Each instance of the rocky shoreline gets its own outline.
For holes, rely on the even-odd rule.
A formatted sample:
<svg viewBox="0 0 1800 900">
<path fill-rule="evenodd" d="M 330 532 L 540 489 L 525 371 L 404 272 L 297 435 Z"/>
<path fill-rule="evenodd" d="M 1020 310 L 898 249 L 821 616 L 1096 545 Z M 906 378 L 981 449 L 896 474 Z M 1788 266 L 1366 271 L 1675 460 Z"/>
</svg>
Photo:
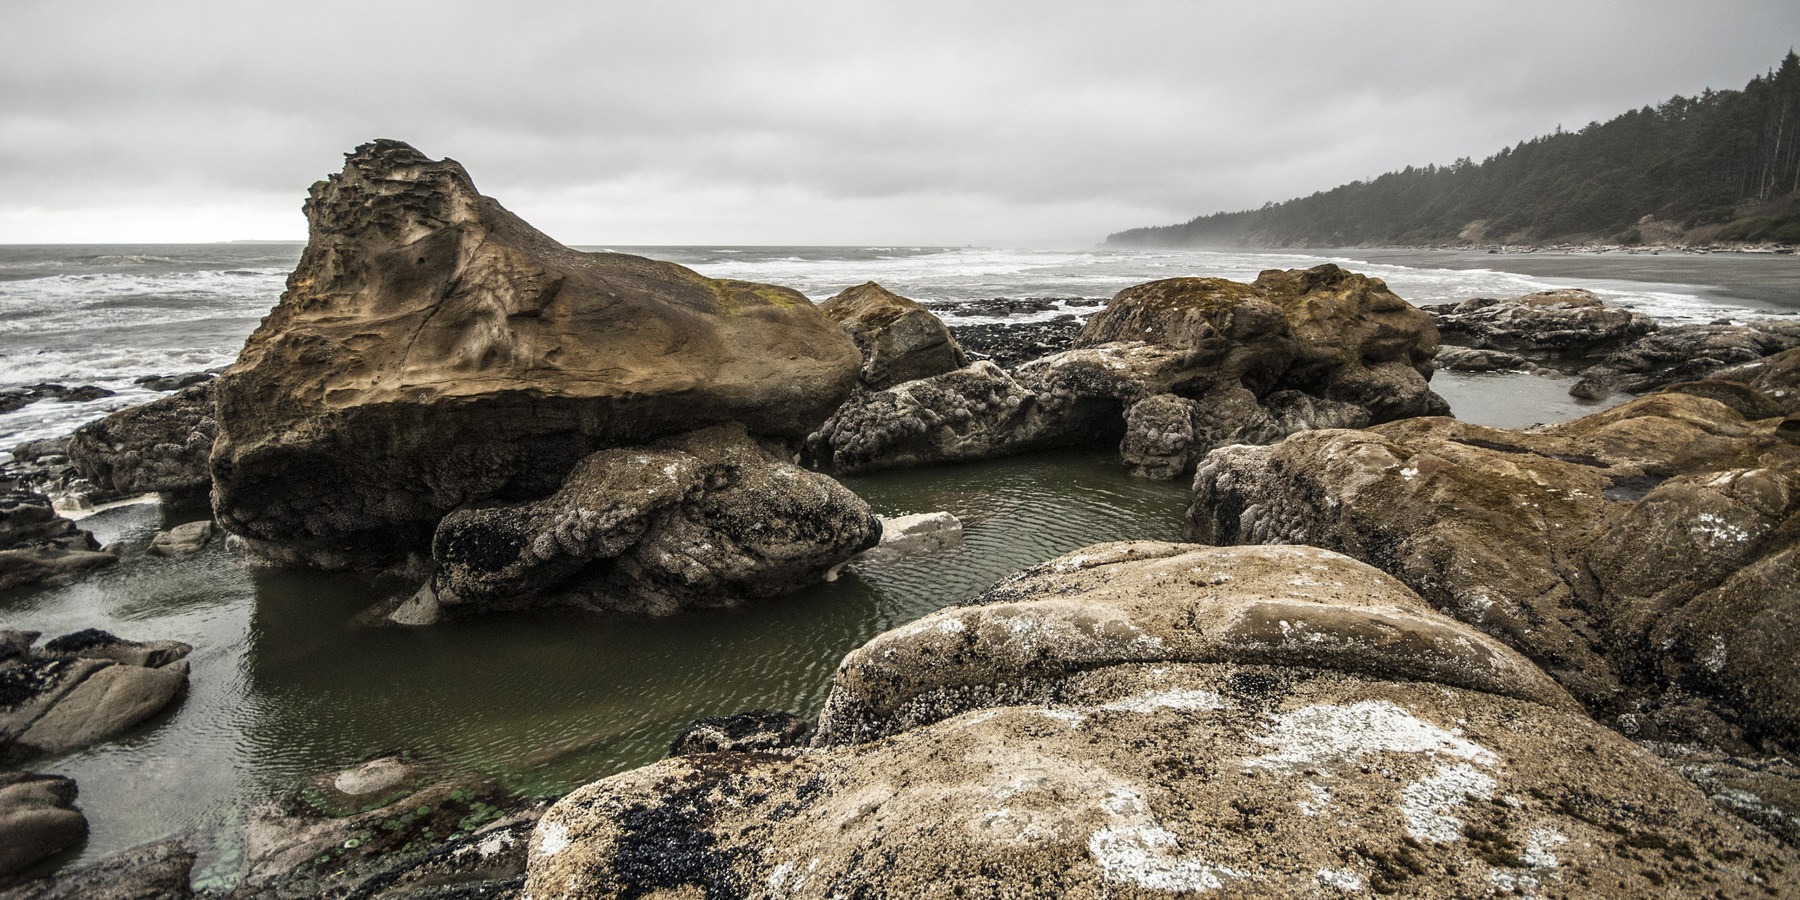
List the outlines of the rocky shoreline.
<svg viewBox="0 0 1800 900">
<path fill-rule="evenodd" d="M 1028 568 L 964 602 L 878 635 L 843 658 L 817 719 L 765 710 L 695 722 L 659 764 L 606 777 L 551 803 L 399 754 L 308 780 L 249 816 L 235 897 L 1161 895 L 1212 890 L 1278 897 L 1349 893 L 1782 896 L 1800 890 L 1800 682 L 1793 677 L 1800 552 L 1800 326 L 1769 322 L 1667 327 L 1574 290 L 1415 308 L 1378 280 L 1331 265 L 1264 273 L 1251 283 L 1181 277 L 1128 288 L 1082 319 L 1072 298 L 995 300 L 989 323 L 946 326 L 928 308 L 868 282 L 818 305 L 783 287 L 710 279 L 668 262 L 568 250 L 479 193 L 461 165 L 381 140 L 361 147 L 306 202 L 312 238 L 281 302 L 218 378 L 167 379 L 170 396 L 87 424 L 68 440 L 15 449 L 0 515 L 0 576 L 13 591 L 132 563 L 53 510 L 48 493 L 84 503 L 153 492 L 173 507 L 208 498 L 212 515 L 159 534 L 151 552 L 180 556 L 224 532 L 233 552 L 256 564 L 384 572 L 419 586 L 368 616 L 413 627 L 534 608 L 657 617 L 752 604 L 831 577 L 860 553 L 939 553 L 961 530 L 947 513 L 884 520 L 831 476 L 1079 446 L 1117 447 L 1120 466 L 1144 478 L 1193 480 L 1185 544 L 1133 541 L 1095 545 Z M 0 749 L 13 765 L 113 739 L 179 703 L 188 679 L 186 644 L 0 631 Z M 72 872 L 51 871 L 86 829 L 74 782 L 9 768 L 0 789 L 0 897 L 191 895 L 192 848 L 166 841 Z M 1642 395 L 1574 422 L 1514 432 L 1458 422 L 1428 381 L 1437 368 L 1580 371 L 1579 389 Z"/>
</svg>

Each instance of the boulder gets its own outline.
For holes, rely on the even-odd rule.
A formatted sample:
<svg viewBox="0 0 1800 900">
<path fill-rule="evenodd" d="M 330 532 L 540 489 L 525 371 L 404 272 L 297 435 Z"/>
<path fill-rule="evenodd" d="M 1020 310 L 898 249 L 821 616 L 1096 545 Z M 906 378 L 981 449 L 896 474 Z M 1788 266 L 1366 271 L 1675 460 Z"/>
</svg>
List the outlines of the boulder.
<svg viewBox="0 0 1800 900">
<path fill-rule="evenodd" d="M 741 421 L 767 437 L 798 438 L 814 430 L 854 389 L 861 360 L 852 339 L 795 290 L 705 277 L 683 267 L 623 254 L 578 252 L 558 244 L 479 193 L 456 161 L 429 159 L 403 143 L 382 140 L 357 148 L 341 173 L 315 185 L 305 206 L 311 238 L 280 302 L 216 383 L 219 435 L 212 457 L 215 517 L 252 552 L 272 561 L 327 567 L 381 567 L 426 549 L 441 517 L 470 503 L 525 501 L 550 495 L 579 461 L 600 449 L 644 442 L 714 424 Z"/>
<path fill-rule="evenodd" d="M 70 580 L 90 570 L 118 562 L 115 554 L 103 552 L 92 534 L 57 514 L 48 498 L 40 493 L 20 490 L 2 490 L 0 494 L 0 590 L 42 583 L 57 583 Z"/>
<path fill-rule="evenodd" d="M 1599 364 L 1583 371 L 1581 379 L 1570 390 L 1575 396 L 1592 399 L 1618 390 L 1639 395 L 1673 383 L 1713 378 L 1721 370 L 1734 371 L 1780 353 L 1800 347 L 1800 322 L 1765 319 L 1740 325 L 1720 324 L 1669 326 L 1650 333 L 1606 355 Z M 1787 383 L 1792 384 L 1791 366 L 1800 364 L 1790 360 L 1776 372 L 1787 371 Z"/>
<path fill-rule="evenodd" d="M 19 759 L 64 753 L 111 739 L 169 708 L 184 692 L 188 676 L 188 645 L 173 641 L 141 642 L 126 641 L 92 628 L 53 640 L 34 653 L 27 638 L 24 653 L 0 660 L 0 759 Z"/>
<path fill-rule="evenodd" d="M 890 292 L 873 281 L 843 291 L 822 303 L 818 310 L 849 333 L 862 353 L 861 384 L 871 390 L 880 390 L 905 381 L 937 375 L 967 366 L 970 361 L 942 321 L 917 302 Z"/>
<path fill-rule="evenodd" d="M 92 864 L 26 883 L 5 895 L 5 900 L 184 900 L 194 896 L 190 878 L 197 855 L 180 840 L 168 840 L 124 851 Z"/>
<path fill-rule="evenodd" d="M 443 518 L 432 544 L 437 570 L 427 589 L 440 607 L 472 610 L 517 607 L 540 597 L 600 610 L 664 616 L 687 608 L 727 606 L 790 591 L 823 578 L 826 572 L 878 541 L 881 526 L 865 502 L 829 477 L 801 469 L 750 438 L 741 426 L 716 426 L 646 447 L 600 451 L 581 462 L 556 494 L 536 503 L 463 509 Z"/>
<path fill-rule="evenodd" d="M 208 461 L 217 431 L 213 384 L 210 380 L 141 406 L 129 407 L 77 429 L 69 444 L 69 458 L 86 479 L 115 498 L 152 492 L 180 496 L 205 496 L 212 482 Z"/>
<path fill-rule="evenodd" d="M 1177 278 L 1127 288 L 1087 321 L 1071 350 L 1022 363 L 1012 374 L 984 363 L 853 398 L 806 441 L 806 459 L 827 471 L 850 472 L 984 458 L 1038 449 L 1124 439 L 1121 454 L 1132 472 L 1152 477 L 1177 478 L 1211 447 L 1242 440 L 1267 441 L 1320 421 L 1354 424 L 1449 411 L 1446 403 L 1427 387 L 1438 339 L 1428 316 L 1396 297 L 1382 282 L 1326 265 L 1307 270 L 1265 271 L 1252 285 L 1211 278 Z"/>
<path fill-rule="evenodd" d="M 1658 325 L 1650 315 L 1606 306 L 1594 293 L 1583 289 L 1554 289 L 1504 299 L 1482 298 L 1425 307 L 1431 313 L 1445 342 L 1486 350 L 1584 353 L 1616 346 L 1656 330 Z"/>
<path fill-rule="evenodd" d="M 1776 659 L 1800 653 L 1788 621 L 1800 611 L 1794 591 L 1782 589 L 1800 534 L 1800 449 L 1775 435 L 1776 420 L 1751 421 L 1715 399 L 1673 392 L 1653 395 L 1571 422 L 1516 433 L 1443 419 L 1417 419 L 1360 430 L 1299 433 L 1274 446 L 1225 448 L 1209 455 L 1198 470 L 1186 534 L 1192 539 L 1221 544 L 1307 543 L 1346 553 L 1397 576 L 1438 608 L 1527 654 L 1604 719 L 1633 735 L 1732 748 L 1741 754 L 1766 739 L 1791 748 L 1800 732 L 1800 683 Z M 1697 691 L 1710 711 L 1700 718 L 1685 713 L 1688 691 Z"/>
<path fill-rule="evenodd" d="M 1130 542 L 1090 548 L 1033 569 L 975 601 L 880 636 L 845 659 L 813 749 L 791 754 L 719 753 L 680 756 L 580 788 L 547 811 L 531 837 L 526 890 L 533 896 L 995 896 L 1151 896 L 1218 891 L 1227 896 L 1327 896 L 1368 891 L 1414 895 L 1717 893 L 1749 897 L 1800 889 L 1799 853 L 1725 813 L 1652 755 L 1584 718 L 1547 676 L 1495 641 L 1436 613 L 1395 581 L 1341 556 L 1307 548 L 1215 548 Z"/>
<path fill-rule="evenodd" d="M 1708 375 L 1710 379 L 1738 382 L 1755 389 L 1774 403 L 1786 414 L 1800 413 L 1800 346 L 1748 362 L 1715 370 Z"/>
<path fill-rule="evenodd" d="M 914 556 L 933 554 L 962 546 L 963 531 L 962 522 L 949 512 L 941 511 L 890 517 L 880 517 L 880 543 L 857 555 L 855 562 L 886 562 Z"/>
<path fill-rule="evenodd" d="M 176 557 L 190 555 L 204 548 L 214 535 L 215 527 L 211 520 L 199 520 L 177 526 L 167 531 L 159 532 L 152 540 L 147 552 L 153 555 Z"/>
<path fill-rule="evenodd" d="M 73 806 L 78 791 L 74 780 L 61 776 L 14 771 L 0 773 L 0 885 L 4 885 L 7 879 L 38 862 L 77 846 L 86 837 L 88 825 L 84 815 Z"/>
<path fill-rule="evenodd" d="M 1514 371 L 1530 371 L 1536 368 L 1535 364 L 1523 357 L 1506 351 L 1487 349 L 1479 349 L 1445 344 L 1438 349 L 1435 359 L 1438 368 L 1453 371 L 1477 372 Z"/>
</svg>

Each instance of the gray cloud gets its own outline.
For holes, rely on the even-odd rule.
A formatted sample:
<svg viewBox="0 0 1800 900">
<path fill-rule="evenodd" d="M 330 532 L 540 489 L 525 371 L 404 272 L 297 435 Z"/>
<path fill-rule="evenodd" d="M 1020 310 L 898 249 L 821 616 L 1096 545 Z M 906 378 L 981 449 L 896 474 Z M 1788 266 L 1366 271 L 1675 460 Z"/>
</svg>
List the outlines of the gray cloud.
<svg viewBox="0 0 1800 900">
<path fill-rule="evenodd" d="M 397 137 L 466 163 L 483 189 L 555 236 L 572 243 L 1090 243 L 1109 231 L 1287 198 L 1404 166 L 1486 155 L 1517 140 L 1701 89 L 1737 87 L 1775 62 L 1800 35 L 1800 7 L 1792 3 L 1150 3 L 522 3 L 142 3 L 15 0 L 0 38 L 0 241 L 302 237 L 298 206 L 308 183 L 339 167 L 339 154 L 371 136 Z"/>
</svg>

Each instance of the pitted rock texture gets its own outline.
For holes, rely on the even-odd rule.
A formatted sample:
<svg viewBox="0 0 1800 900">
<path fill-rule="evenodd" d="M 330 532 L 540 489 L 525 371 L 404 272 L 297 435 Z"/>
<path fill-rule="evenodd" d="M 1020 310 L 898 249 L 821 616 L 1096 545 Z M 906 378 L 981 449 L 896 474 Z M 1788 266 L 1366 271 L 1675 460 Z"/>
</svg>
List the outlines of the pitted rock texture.
<svg viewBox="0 0 1800 900">
<path fill-rule="evenodd" d="M 967 366 L 970 361 L 944 323 L 919 303 L 893 293 L 872 281 L 843 291 L 820 304 L 818 311 L 844 328 L 854 340 L 864 359 L 859 377 L 864 388 L 880 390 L 905 381 L 941 374 Z"/>
<path fill-rule="evenodd" d="M 212 456 L 215 517 L 254 552 L 274 561 L 328 567 L 380 567 L 425 549 L 440 517 L 461 505 L 488 500 L 515 502 L 548 496 L 578 461 L 597 451 L 727 422 L 742 422 L 764 435 L 794 439 L 813 431 L 854 389 L 861 359 L 851 338 L 795 290 L 705 277 L 680 266 L 622 254 L 579 252 L 562 247 L 478 192 L 459 163 L 429 159 L 403 143 L 378 140 L 351 153 L 343 172 L 315 185 L 306 206 L 311 238 L 280 302 L 248 341 L 237 362 L 217 380 L 219 437 Z"/>
<path fill-rule="evenodd" d="M 432 543 L 437 569 L 428 588 L 443 608 L 504 609 L 542 602 L 564 602 L 606 611 L 666 615 L 688 608 L 726 606 L 786 592 L 822 579 L 826 572 L 879 541 L 881 525 L 865 502 L 831 478 L 799 468 L 750 438 L 740 426 L 717 426 L 640 448 L 604 450 L 581 461 L 557 493 L 537 503 L 462 509 L 444 518 Z"/>
<path fill-rule="evenodd" d="M 1557 289 L 1502 299 L 1477 298 L 1455 303 L 1424 307 L 1432 315 L 1445 342 L 1473 348 L 1503 351 L 1544 351 L 1560 353 L 1583 353 L 1607 349 L 1657 330 L 1656 320 L 1645 314 L 1605 305 L 1594 293 L 1583 289 Z"/>
<path fill-rule="evenodd" d="M 1764 740 L 1793 750 L 1800 741 L 1800 688 L 1792 666 L 1773 663 L 1799 654 L 1800 594 L 1792 588 L 1800 537 L 1800 448 L 1775 435 L 1776 419 L 1750 420 L 1716 400 L 1669 391 L 1570 422 L 1519 433 L 1443 419 L 1408 420 L 1361 430 L 1299 433 L 1272 447 L 1230 447 L 1210 454 L 1197 472 L 1187 536 L 1218 544 L 1308 543 L 1346 553 L 1393 574 L 1441 610 L 1503 640 L 1544 667 L 1598 715 L 1634 735 L 1752 752 Z"/>
<path fill-rule="evenodd" d="M 1360 425 L 1404 416 L 1445 413 L 1449 407 L 1427 387 L 1438 339 L 1429 317 L 1389 292 L 1384 283 L 1328 265 L 1306 270 L 1264 272 L 1253 285 L 1203 278 L 1171 279 L 1128 288 L 1087 321 L 1072 350 L 1023 363 L 1011 374 L 986 363 L 858 396 L 807 439 L 807 459 L 825 470 L 849 472 L 985 458 L 1053 446 L 1118 441 L 1128 469 L 1148 477 L 1177 478 L 1210 448 L 1241 440 L 1270 441 L 1301 428 Z"/>
<path fill-rule="evenodd" d="M 186 388 L 173 395 L 138 406 L 126 408 L 75 430 L 67 453 L 81 475 L 108 495 L 123 497 L 153 492 L 173 495 L 204 496 L 213 485 L 209 461 L 217 431 L 213 381 L 207 381 Z"/>
<path fill-rule="evenodd" d="M 1314 897 L 1369 892 L 1443 898 L 1511 893 L 1586 896 L 1680 893 L 1764 896 L 1800 889 L 1800 854 L 1724 813 L 1652 755 L 1581 716 L 1546 676 L 1493 641 L 1428 610 L 1419 598 L 1364 565 L 1318 550 L 1125 543 L 1086 548 L 999 586 L 978 605 L 945 612 L 878 638 L 845 661 L 862 683 L 937 685 L 942 713 L 916 719 L 872 714 L 880 740 L 822 744 L 795 755 L 743 752 L 685 755 L 596 782 L 563 798 L 543 816 L 529 843 L 527 889 L 531 895 L 582 898 L 662 896 L 997 896 L 1150 897 L 1218 891 L 1222 896 Z M 985 682 L 946 626 L 955 620 L 968 639 L 998 651 L 1003 665 Z M 1083 648 L 1142 644 L 1169 637 L 1167 654 L 1090 654 Z M 1271 602 L 1288 605 L 1297 618 L 1261 617 Z M 1182 661 L 1188 649 L 1203 648 L 1216 662 Z M 1262 619 L 1253 638 L 1238 627 Z"/>
</svg>

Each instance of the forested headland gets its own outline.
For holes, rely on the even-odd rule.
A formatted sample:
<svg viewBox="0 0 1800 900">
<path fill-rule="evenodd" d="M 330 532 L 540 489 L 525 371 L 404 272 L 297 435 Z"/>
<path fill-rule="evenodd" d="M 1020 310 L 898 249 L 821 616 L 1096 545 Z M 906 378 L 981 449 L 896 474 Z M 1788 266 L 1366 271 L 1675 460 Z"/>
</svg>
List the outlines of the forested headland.
<svg viewBox="0 0 1800 900">
<path fill-rule="evenodd" d="M 1676 244 L 1734 242 L 1800 244 L 1800 57 L 1791 50 L 1775 69 L 1750 81 L 1742 90 L 1710 90 L 1623 113 L 1609 121 L 1526 140 L 1477 162 L 1462 157 L 1448 165 L 1415 166 L 1254 210 L 1212 213 L 1181 224 L 1133 229 L 1108 236 L 1112 246 L 1288 246 L 1537 244 L 1580 242 Z"/>
</svg>

